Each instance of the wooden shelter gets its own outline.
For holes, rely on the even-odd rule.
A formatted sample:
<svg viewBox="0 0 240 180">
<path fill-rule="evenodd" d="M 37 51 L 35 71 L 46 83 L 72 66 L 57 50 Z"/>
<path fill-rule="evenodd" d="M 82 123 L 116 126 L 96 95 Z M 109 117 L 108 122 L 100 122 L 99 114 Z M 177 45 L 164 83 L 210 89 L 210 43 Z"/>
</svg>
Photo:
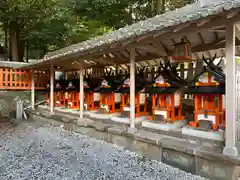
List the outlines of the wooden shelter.
<svg viewBox="0 0 240 180">
<path fill-rule="evenodd" d="M 225 75 L 223 71 L 222 67 L 220 67 L 221 61 L 216 65 L 214 63 L 215 58 L 214 57 L 208 61 L 203 57 L 205 64 L 202 68 L 199 78 L 194 82 L 187 87 L 185 92 L 188 93 L 194 94 L 194 122 L 189 123 L 195 127 L 199 126 L 204 129 L 218 129 L 219 125 L 225 125 L 224 118 L 223 100 L 223 96 L 225 93 Z"/>
<path fill-rule="evenodd" d="M 178 75 L 170 71 L 176 71 L 176 66 L 171 66 L 168 61 L 166 65 L 159 68 L 157 76 L 153 79 L 153 81 L 151 85 L 148 89 L 152 96 L 152 117 L 151 119 L 155 120 L 172 121 L 179 120 L 183 120 L 184 118 L 182 115 L 182 92 L 180 92 L 181 87 L 185 86 L 184 85 L 184 80 L 179 78 Z"/>
<path fill-rule="evenodd" d="M 147 108 L 146 95 L 145 91 L 146 85 L 144 77 L 143 71 L 140 71 L 136 73 L 135 82 L 136 83 L 135 90 L 135 117 L 141 116 L 143 115 L 147 115 Z M 115 92 L 121 93 L 121 112 L 123 117 L 129 117 L 130 115 L 130 74 L 128 74 L 122 82 L 121 84 Z"/>
<path fill-rule="evenodd" d="M 80 70 L 80 118 L 83 118 L 83 81 L 84 69 L 89 68 L 94 68 L 100 65 L 105 66 L 113 66 L 117 65 L 124 69 L 130 63 L 130 124 L 129 131 L 136 132 L 135 123 L 135 67 L 144 66 L 150 66 L 155 62 L 157 63 L 156 59 L 164 59 L 172 56 L 173 49 L 172 44 L 177 44 L 183 39 L 191 45 L 192 56 L 193 60 L 199 59 L 203 55 L 207 58 L 211 58 L 216 52 L 218 57 L 226 56 L 226 105 L 226 139 L 225 146 L 223 153 L 230 156 L 237 156 L 238 152 L 236 146 L 236 120 L 237 116 L 236 111 L 236 64 L 235 55 L 240 55 L 239 47 L 240 43 L 240 32 L 238 23 L 240 19 L 240 0 L 216 0 L 208 3 L 196 3 L 188 5 L 184 7 L 125 27 L 107 34 L 49 53 L 43 59 L 32 65 L 21 67 L 22 69 L 47 70 L 51 67 L 50 110 L 53 113 L 53 98 L 54 70 L 61 70 L 65 71 L 72 70 Z M 34 104 L 34 97 L 32 95 L 32 104 Z M 33 85 L 32 90 L 34 96 L 34 86 Z"/>
</svg>

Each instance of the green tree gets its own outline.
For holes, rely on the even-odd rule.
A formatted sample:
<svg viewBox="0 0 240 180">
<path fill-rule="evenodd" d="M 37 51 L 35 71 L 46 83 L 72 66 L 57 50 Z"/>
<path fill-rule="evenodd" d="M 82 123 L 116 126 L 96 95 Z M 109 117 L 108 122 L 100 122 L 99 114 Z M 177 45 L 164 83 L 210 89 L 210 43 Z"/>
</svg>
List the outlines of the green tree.
<svg viewBox="0 0 240 180">
<path fill-rule="evenodd" d="M 9 34 L 9 45 L 10 59 L 14 61 L 23 61 L 25 42 L 25 38 L 26 36 L 34 25 L 39 22 L 43 18 L 48 15 L 51 10 L 52 6 L 55 4 L 55 0 L 4 0 L 0 11 L 1 19 L 4 25 L 4 28 L 8 30 Z M 6 42 L 5 45 L 6 47 Z"/>
<path fill-rule="evenodd" d="M 67 46 L 71 44 L 86 40 L 92 37 L 123 27 L 128 24 L 151 17 L 182 6 L 192 1 L 190 0 L 108 0 L 3 0 L 0 9 L 0 20 L 1 24 L 0 29 L 0 37 L 2 42 L 4 42 L 5 49 L 9 50 L 10 59 L 16 61 L 22 61 L 24 56 L 32 58 L 41 58 L 48 52 Z M 1 35 L 4 31 L 5 36 Z"/>
</svg>

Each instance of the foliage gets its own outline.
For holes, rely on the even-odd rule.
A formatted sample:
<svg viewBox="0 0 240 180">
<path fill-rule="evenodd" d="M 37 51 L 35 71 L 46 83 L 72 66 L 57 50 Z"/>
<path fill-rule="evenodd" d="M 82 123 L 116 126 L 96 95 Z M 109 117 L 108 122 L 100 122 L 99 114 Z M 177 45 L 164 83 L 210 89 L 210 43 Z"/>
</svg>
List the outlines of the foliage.
<svg viewBox="0 0 240 180">
<path fill-rule="evenodd" d="M 30 58 L 41 58 L 46 53 L 90 38 L 122 27 L 128 24 L 151 17 L 157 14 L 158 12 L 163 13 L 163 10 L 171 10 L 182 6 L 192 1 L 190 0 L 109 0 L 2 0 L 0 10 L 0 22 L 3 26 L 0 26 L 0 43 L 4 42 L 3 32 L 5 26 L 9 32 L 9 42 L 17 47 L 21 46 L 20 41 L 26 41 L 27 43 L 28 54 Z M 11 38 L 12 33 L 16 33 L 16 38 L 17 45 Z"/>
<path fill-rule="evenodd" d="M 0 22 L 0 44 L 2 44 L 3 46 L 4 42 L 4 36 L 3 23 Z"/>
</svg>

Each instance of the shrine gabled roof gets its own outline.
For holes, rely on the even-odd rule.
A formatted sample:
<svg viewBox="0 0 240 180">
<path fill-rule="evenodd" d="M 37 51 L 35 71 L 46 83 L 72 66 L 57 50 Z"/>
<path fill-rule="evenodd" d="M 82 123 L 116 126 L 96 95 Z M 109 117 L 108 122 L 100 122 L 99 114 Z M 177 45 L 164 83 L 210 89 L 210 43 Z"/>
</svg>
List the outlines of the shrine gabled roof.
<svg viewBox="0 0 240 180">
<path fill-rule="evenodd" d="M 240 7 L 240 0 L 214 0 L 214 2 L 210 2 L 208 5 L 202 6 L 198 3 L 191 4 L 176 10 L 168 12 L 164 14 L 156 16 L 152 18 L 132 24 L 101 36 L 90 39 L 86 41 L 63 48 L 49 53 L 41 60 L 40 60 L 35 64 L 30 65 L 29 67 L 35 67 L 39 64 L 47 63 L 54 60 L 65 59 L 65 60 L 73 56 L 77 56 L 78 58 L 87 56 L 91 55 L 95 53 L 100 53 L 107 49 L 111 48 L 122 47 L 126 44 L 136 42 L 137 37 L 143 36 L 152 32 L 158 32 L 158 33 L 174 26 L 177 26 L 185 23 L 194 21 L 205 18 L 211 16 L 217 15 L 225 11 L 229 11 Z"/>
</svg>

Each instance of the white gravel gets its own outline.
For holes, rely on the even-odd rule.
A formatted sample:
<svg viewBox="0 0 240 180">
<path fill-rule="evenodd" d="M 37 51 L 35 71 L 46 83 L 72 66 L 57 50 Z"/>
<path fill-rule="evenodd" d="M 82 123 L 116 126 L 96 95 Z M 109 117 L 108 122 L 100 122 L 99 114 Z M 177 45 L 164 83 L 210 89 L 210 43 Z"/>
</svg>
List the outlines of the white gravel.
<svg viewBox="0 0 240 180">
<path fill-rule="evenodd" d="M 98 141 L 82 135 L 64 130 L 60 127 L 54 127 L 49 125 L 39 126 L 32 124 L 21 124 L 14 128 L 7 124 L 0 123 L 0 180 L 30 180 L 34 179 L 47 180 L 98 180 L 102 179 L 117 180 L 115 179 L 124 180 L 136 179 L 139 180 L 151 180 L 155 179 L 164 180 L 203 180 L 204 178 L 194 176 L 177 169 L 156 161 L 141 157 L 134 153 L 125 150 L 119 149 L 108 143 L 102 141 Z"/>
</svg>

